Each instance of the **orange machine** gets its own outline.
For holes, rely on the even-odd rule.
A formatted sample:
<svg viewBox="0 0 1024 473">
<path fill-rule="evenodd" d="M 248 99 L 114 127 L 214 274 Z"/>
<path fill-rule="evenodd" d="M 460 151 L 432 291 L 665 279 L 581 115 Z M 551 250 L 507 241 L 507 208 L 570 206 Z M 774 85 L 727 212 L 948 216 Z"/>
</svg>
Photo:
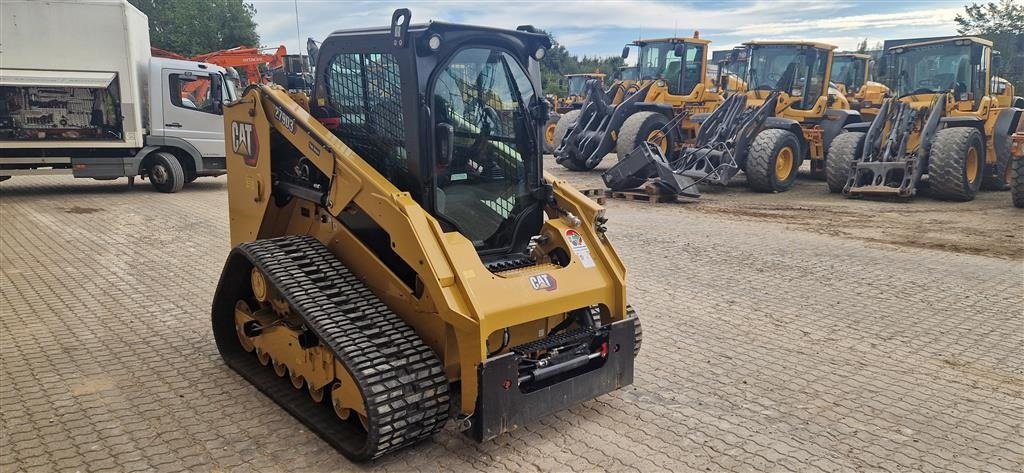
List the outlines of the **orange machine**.
<svg viewBox="0 0 1024 473">
<path fill-rule="evenodd" d="M 233 68 L 243 71 L 244 75 L 244 85 L 249 83 L 262 82 L 259 68 L 259 64 L 266 64 L 268 69 L 274 69 L 284 67 L 283 59 L 287 52 L 285 45 L 280 45 L 273 54 L 264 54 L 260 48 L 249 48 L 241 46 L 234 48 L 196 55 L 190 58 L 171 52 L 157 48 L 151 47 L 152 56 L 211 63 L 226 68 Z"/>
</svg>

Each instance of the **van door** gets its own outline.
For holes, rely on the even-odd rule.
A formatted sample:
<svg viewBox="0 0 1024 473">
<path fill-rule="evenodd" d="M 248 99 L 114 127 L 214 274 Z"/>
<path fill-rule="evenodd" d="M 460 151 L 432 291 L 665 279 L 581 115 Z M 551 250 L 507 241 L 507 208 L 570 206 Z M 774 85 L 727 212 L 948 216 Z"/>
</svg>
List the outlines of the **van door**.
<svg viewBox="0 0 1024 473">
<path fill-rule="evenodd" d="M 166 137 L 177 137 L 187 141 L 197 148 L 202 156 L 225 156 L 223 118 L 219 107 L 214 106 L 212 80 L 221 80 L 219 75 L 212 75 L 208 72 L 171 69 L 162 69 L 162 78 L 164 86 L 163 101 L 163 123 Z"/>
</svg>

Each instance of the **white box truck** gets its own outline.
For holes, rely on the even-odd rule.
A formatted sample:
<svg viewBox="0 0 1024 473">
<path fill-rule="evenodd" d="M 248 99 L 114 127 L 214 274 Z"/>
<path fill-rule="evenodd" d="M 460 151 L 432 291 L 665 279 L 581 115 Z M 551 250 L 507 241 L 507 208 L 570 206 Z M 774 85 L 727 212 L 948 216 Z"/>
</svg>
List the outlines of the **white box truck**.
<svg viewBox="0 0 1024 473">
<path fill-rule="evenodd" d="M 24 174 L 67 174 L 98 179 L 129 177 L 130 185 L 136 175 L 148 178 L 157 190 L 170 193 L 201 176 L 214 176 L 226 173 L 222 114 L 223 104 L 236 98 L 234 86 L 223 68 L 212 64 L 151 57 L 148 17 L 124 0 L 2 0 L 0 31 L 0 181 Z"/>
</svg>

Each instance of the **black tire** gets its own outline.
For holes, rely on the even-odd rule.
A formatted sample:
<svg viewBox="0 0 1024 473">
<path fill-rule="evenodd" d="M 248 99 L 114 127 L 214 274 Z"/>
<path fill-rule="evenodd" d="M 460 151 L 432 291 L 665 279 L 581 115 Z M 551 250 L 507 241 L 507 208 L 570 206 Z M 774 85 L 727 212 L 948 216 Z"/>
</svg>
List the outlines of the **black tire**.
<svg viewBox="0 0 1024 473">
<path fill-rule="evenodd" d="M 800 144 L 796 136 L 791 131 L 780 129 L 767 129 L 756 135 L 749 148 L 746 161 L 745 171 L 750 188 L 759 192 L 784 192 L 794 185 L 798 173 Z M 777 172 L 777 160 L 787 147 L 791 155 L 791 159 L 789 173 L 781 179 Z"/>
<path fill-rule="evenodd" d="M 1012 144 L 1011 136 L 993 137 L 993 139 L 1005 141 L 1004 145 L 1005 153 L 997 154 L 996 162 L 991 166 L 986 166 L 985 173 L 982 179 L 981 189 L 991 191 L 1005 191 L 1010 190 L 1010 172 L 1011 162 L 1013 158 L 1010 151 Z M 1000 148 L 996 147 L 997 151 Z"/>
<path fill-rule="evenodd" d="M 631 318 L 635 320 L 634 324 L 635 328 L 634 343 L 634 358 L 639 354 L 643 339 L 643 332 L 641 322 L 635 311 L 631 306 L 627 305 L 627 319 Z"/>
<path fill-rule="evenodd" d="M 180 191 L 185 183 L 185 173 L 180 163 L 175 156 L 166 152 L 156 152 L 152 156 L 147 167 L 148 178 L 155 189 L 160 192 L 167 193 L 174 193 Z"/>
<path fill-rule="evenodd" d="M 552 112 L 542 131 L 543 150 L 544 154 L 553 154 L 555 148 L 556 148 L 553 134 L 551 135 L 552 139 L 548 140 L 549 135 L 548 132 L 553 127 L 557 128 L 557 124 L 562 116 Z"/>
<path fill-rule="evenodd" d="M 845 187 L 850 176 L 853 160 L 862 155 L 866 134 L 861 132 L 849 132 L 841 134 L 834 139 L 826 155 L 825 168 L 825 178 L 829 192 L 834 193 L 841 193 Z"/>
<path fill-rule="evenodd" d="M 562 115 L 555 127 L 553 145 L 556 150 L 561 144 L 570 127 L 575 125 L 581 112 L 580 110 L 573 110 Z M 585 162 L 581 162 L 569 159 L 565 159 L 560 162 L 562 166 L 571 171 L 588 171 L 596 167 L 597 163 L 588 167 Z"/>
<path fill-rule="evenodd" d="M 636 113 L 626 118 L 619 130 L 616 145 L 617 160 L 624 160 L 626 155 L 639 147 L 654 133 L 663 128 L 670 121 L 663 113 L 646 111 Z M 671 159 L 671 153 L 674 145 L 671 132 L 665 138 L 665 144 L 664 148 L 666 157 Z"/>
<path fill-rule="evenodd" d="M 929 175 L 928 183 L 931 196 L 937 199 L 955 201 L 969 201 L 974 199 L 981 185 L 984 166 L 984 143 L 981 132 L 974 128 L 964 127 L 956 127 L 939 130 L 930 152 L 928 169 Z M 973 180 L 968 174 L 969 168 L 968 163 L 973 150 L 975 165 Z"/>
<path fill-rule="evenodd" d="M 1019 157 L 1012 160 L 1012 180 L 1011 189 L 1013 205 L 1018 208 L 1024 208 L 1024 157 Z"/>
</svg>

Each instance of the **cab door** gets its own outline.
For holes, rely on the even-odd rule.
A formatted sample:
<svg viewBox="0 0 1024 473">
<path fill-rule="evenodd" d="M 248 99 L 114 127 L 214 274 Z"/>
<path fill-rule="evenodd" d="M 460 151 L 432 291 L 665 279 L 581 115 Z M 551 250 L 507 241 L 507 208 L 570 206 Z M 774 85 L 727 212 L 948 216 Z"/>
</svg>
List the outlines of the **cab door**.
<svg viewBox="0 0 1024 473">
<path fill-rule="evenodd" d="M 167 138 L 176 137 L 188 141 L 204 156 L 225 156 L 224 131 L 221 105 L 215 103 L 215 88 L 220 88 L 221 83 L 214 83 L 222 80 L 220 75 L 202 71 L 191 71 L 175 69 L 163 69 L 161 74 L 163 83 L 163 122 L 164 134 Z"/>
</svg>

